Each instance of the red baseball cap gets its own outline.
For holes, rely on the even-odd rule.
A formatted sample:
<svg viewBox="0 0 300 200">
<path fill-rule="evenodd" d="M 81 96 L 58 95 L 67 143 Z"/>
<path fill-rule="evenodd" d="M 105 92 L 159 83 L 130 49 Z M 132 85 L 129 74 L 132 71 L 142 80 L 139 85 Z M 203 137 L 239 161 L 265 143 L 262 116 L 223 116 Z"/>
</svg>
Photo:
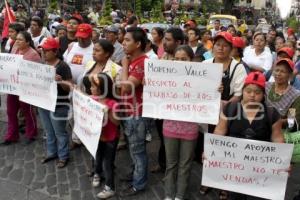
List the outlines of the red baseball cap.
<svg viewBox="0 0 300 200">
<path fill-rule="evenodd" d="M 284 52 L 285 53 L 292 59 L 295 53 L 293 49 L 289 47 L 284 47 L 280 49 L 279 49 L 277 53 L 278 55 L 280 52 Z"/>
<path fill-rule="evenodd" d="M 249 73 L 245 80 L 244 85 L 253 84 L 257 85 L 262 88 L 264 89 L 265 87 L 266 78 L 265 77 L 261 72 L 253 72 Z"/>
<path fill-rule="evenodd" d="M 93 29 L 91 25 L 89 24 L 84 23 L 79 25 L 78 26 L 77 31 L 75 37 L 83 38 L 87 38 L 92 36 L 92 33 Z"/>
<path fill-rule="evenodd" d="M 190 20 L 188 20 L 185 24 L 186 27 L 187 25 L 191 27 L 192 28 L 196 28 L 196 25 L 194 21 Z"/>
<path fill-rule="evenodd" d="M 294 30 L 292 28 L 288 28 L 287 31 L 287 35 L 289 36 L 294 34 Z"/>
<path fill-rule="evenodd" d="M 80 23 L 83 21 L 83 17 L 79 14 L 73 14 L 71 18 L 72 20 L 72 18 L 75 19 Z"/>
<path fill-rule="evenodd" d="M 231 44 L 233 43 L 233 38 L 231 34 L 227 32 L 223 31 L 221 32 L 220 32 L 215 36 L 214 41 L 215 42 L 220 38 L 224 38 L 225 40 Z"/>
<path fill-rule="evenodd" d="M 52 38 L 48 37 L 39 47 L 43 48 L 45 50 L 58 49 L 60 46 L 58 40 L 57 40 L 54 38 Z"/>
<path fill-rule="evenodd" d="M 290 59 L 286 58 L 282 59 L 277 60 L 276 65 L 277 65 L 284 62 L 285 63 L 287 63 L 291 70 L 294 71 L 295 66 L 294 62 Z"/>
<path fill-rule="evenodd" d="M 244 40 L 240 37 L 233 37 L 232 40 L 233 47 L 240 48 L 244 48 L 245 46 L 246 45 Z"/>
</svg>

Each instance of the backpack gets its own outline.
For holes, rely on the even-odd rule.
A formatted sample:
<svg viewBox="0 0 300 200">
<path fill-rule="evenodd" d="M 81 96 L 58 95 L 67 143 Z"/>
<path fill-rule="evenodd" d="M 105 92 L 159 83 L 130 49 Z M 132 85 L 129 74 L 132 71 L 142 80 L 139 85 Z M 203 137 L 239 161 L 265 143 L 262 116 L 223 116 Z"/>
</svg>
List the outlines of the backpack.
<svg viewBox="0 0 300 200">
<path fill-rule="evenodd" d="M 40 45 L 42 41 L 45 37 L 43 34 L 39 39 L 38 41 L 38 45 Z"/>
<path fill-rule="evenodd" d="M 234 75 L 237 68 L 237 66 L 241 63 L 237 63 L 234 67 L 232 72 L 230 75 L 230 67 L 228 68 L 229 70 L 229 79 L 227 83 L 228 85 L 225 86 L 223 82 L 223 81 L 222 79 L 222 83 L 224 87 L 224 91 L 223 91 L 221 96 L 223 100 L 227 100 L 231 99 L 231 97 L 235 94 L 231 94 L 230 96 L 230 85 Z"/>
<path fill-rule="evenodd" d="M 249 64 L 248 66 L 244 61 L 241 60 L 240 62 L 244 67 L 246 71 L 246 72 L 248 75 L 251 71 L 250 66 L 249 68 Z"/>
<path fill-rule="evenodd" d="M 227 104 L 226 111 L 227 109 L 227 117 L 230 118 L 230 117 L 232 118 L 236 116 L 237 114 L 237 110 L 238 104 L 241 102 L 229 102 L 231 103 Z M 264 109 L 267 116 L 268 125 L 270 133 L 272 132 L 272 118 L 274 110 L 274 108 L 273 107 L 269 107 L 264 104 Z M 229 130 L 232 124 L 232 121 L 234 120 L 228 120 L 227 125 L 227 130 Z"/>
</svg>

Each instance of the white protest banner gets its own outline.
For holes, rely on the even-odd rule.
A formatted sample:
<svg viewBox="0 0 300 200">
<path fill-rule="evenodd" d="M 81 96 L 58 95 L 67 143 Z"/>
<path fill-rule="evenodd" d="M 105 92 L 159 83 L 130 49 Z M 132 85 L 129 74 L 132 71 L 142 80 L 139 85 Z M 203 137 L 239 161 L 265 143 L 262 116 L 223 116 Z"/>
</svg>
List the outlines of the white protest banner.
<svg viewBox="0 0 300 200">
<path fill-rule="evenodd" d="M 101 135 L 103 121 L 104 115 L 104 111 L 107 107 L 103 105 L 87 96 L 76 90 L 73 90 L 73 102 L 74 124 L 74 128 L 73 130 L 83 143 L 94 158 L 96 158 L 96 154 L 100 137 Z"/>
<path fill-rule="evenodd" d="M 221 83 L 223 67 L 221 64 L 213 64 L 194 62 L 184 62 L 161 60 L 151 60 L 147 59 L 145 62 L 144 72 L 145 70 L 145 83 L 143 93 L 143 117 L 158 118 L 173 120 L 202 123 L 217 124 L 219 119 L 220 103 L 221 94 L 217 91 Z"/>
<path fill-rule="evenodd" d="M 55 80 L 56 69 L 52 66 L 38 63 L 25 60 L 23 60 L 21 65 L 19 69 L 20 95 L 20 100 L 27 103 L 44 109 L 49 110 L 54 112 L 55 111 L 57 96 L 57 84 Z"/>
<path fill-rule="evenodd" d="M 19 95 L 18 72 L 18 71 L 22 57 L 21 55 L 16 55 L 4 53 L 0 53 L 0 92 L 3 93 L 11 94 L 15 95 Z"/>
<path fill-rule="evenodd" d="M 203 164 L 202 185 L 254 196 L 274 200 L 284 200 L 285 193 L 288 175 L 287 169 L 289 168 L 294 145 L 288 144 L 283 144 L 236 138 L 225 136 L 220 136 L 212 134 L 205 134 L 204 150 L 206 159 L 205 159 Z"/>
</svg>

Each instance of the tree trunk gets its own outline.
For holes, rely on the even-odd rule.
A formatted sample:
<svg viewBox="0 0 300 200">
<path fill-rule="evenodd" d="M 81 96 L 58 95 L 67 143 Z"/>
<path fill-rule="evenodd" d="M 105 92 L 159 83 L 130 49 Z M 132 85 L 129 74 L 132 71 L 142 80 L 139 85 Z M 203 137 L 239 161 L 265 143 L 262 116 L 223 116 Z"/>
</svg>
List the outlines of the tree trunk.
<svg viewBox="0 0 300 200">
<path fill-rule="evenodd" d="M 224 14 L 231 14 L 231 11 L 234 5 L 234 0 L 223 0 L 224 8 Z"/>
</svg>

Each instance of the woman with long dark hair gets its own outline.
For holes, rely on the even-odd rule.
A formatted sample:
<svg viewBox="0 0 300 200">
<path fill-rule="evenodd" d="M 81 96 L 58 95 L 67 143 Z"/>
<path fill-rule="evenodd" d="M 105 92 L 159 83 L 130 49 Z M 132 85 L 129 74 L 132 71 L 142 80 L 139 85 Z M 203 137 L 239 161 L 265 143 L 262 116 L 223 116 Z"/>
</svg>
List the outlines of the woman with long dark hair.
<svg viewBox="0 0 300 200">
<path fill-rule="evenodd" d="M 121 68 L 118 64 L 114 63 L 111 59 L 112 54 L 113 56 L 114 49 L 113 45 L 108 41 L 104 39 L 100 39 L 94 43 L 93 54 L 93 61 L 88 62 L 88 63 L 86 67 L 87 69 L 84 73 L 82 81 L 83 91 L 89 95 L 91 94 L 90 88 L 91 84 L 88 77 L 99 73 L 106 73 L 110 76 L 114 83 L 120 76 L 120 72 Z"/>
<path fill-rule="evenodd" d="M 161 58 L 163 56 L 164 52 L 163 43 L 164 33 L 164 29 L 163 29 L 159 27 L 155 27 L 151 30 L 151 34 L 153 39 L 153 43 L 158 47 L 157 52 L 158 58 Z"/>
<path fill-rule="evenodd" d="M 185 199 L 187 194 L 188 182 L 190 174 L 194 154 L 194 150 L 197 142 L 199 127 L 197 123 L 181 121 L 171 120 L 163 120 L 163 132 L 165 148 L 166 156 L 166 169 L 164 181 L 165 192 L 165 196 L 164 200 L 180 200 Z M 174 59 L 177 61 L 192 61 L 194 57 L 194 53 L 191 47 L 187 45 L 184 45 L 177 47 L 174 53 Z"/>
<path fill-rule="evenodd" d="M 89 77 L 91 84 L 91 89 L 90 87 L 91 94 L 91 98 L 100 103 L 107 106 L 108 110 L 105 114 L 107 120 L 105 120 L 103 125 L 102 132 L 98 146 L 96 157 L 95 169 L 95 173 L 99 178 L 99 186 L 100 184 L 100 174 L 104 173 L 103 174 L 105 178 L 105 185 L 102 191 L 97 194 L 97 198 L 106 199 L 111 197 L 115 195 L 114 172 L 114 164 L 116 152 L 118 141 L 119 136 L 118 129 L 119 122 L 117 118 L 118 103 L 115 99 L 113 89 L 114 85 L 113 81 L 110 76 L 106 73 L 99 73 L 93 75 Z"/>
<path fill-rule="evenodd" d="M 25 117 L 25 133 L 26 139 L 25 144 L 29 144 L 34 141 L 37 134 L 37 126 L 35 113 L 32 105 L 23 102 L 19 100 L 19 96 L 9 94 L 7 97 L 7 106 L 8 126 L 7 131 L 5 135 L 4 142 L 1 144 L 8 145 L 18 141 L 19 139 L 18 114 L 19 109 L 21 109 Z M 24 60 L 36 62 L 41 62 L 40 54 L 35 50 L 33 42 L 29 33 L 25 31 L 20 31 L 17 36 L 15 44 L 11 52 L 13 54 L 22 55 Z"/>
</svg>

